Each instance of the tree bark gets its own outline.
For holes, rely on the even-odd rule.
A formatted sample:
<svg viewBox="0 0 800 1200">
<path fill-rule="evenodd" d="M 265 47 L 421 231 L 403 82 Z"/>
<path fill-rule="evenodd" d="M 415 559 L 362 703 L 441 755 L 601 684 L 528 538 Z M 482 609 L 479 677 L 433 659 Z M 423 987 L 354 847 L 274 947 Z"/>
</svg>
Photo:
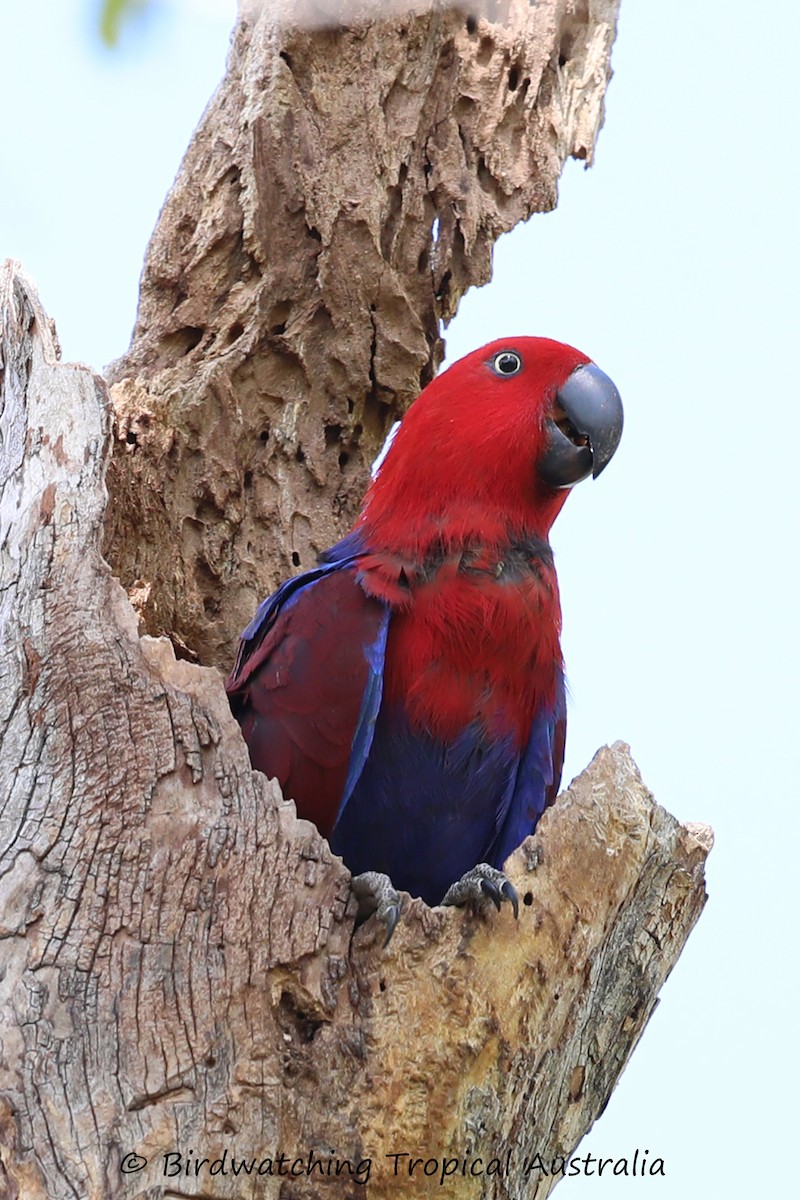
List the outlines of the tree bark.
<svg viewBox="0 0 800 1200">
<path fill-rule="evenodd" d="M 216 669 L 176 658 L 174 651 L 222 662 L 255 601 L 299 553 L 301 565 L 349 519 L 369 460 L 387 424 L 431 373 L 438 354 L 438 325 L 467 285 L 487 277 L 492 238 L 535 207 L 553 203 L 556 175 L 566 152 L 590 154 L 607 73 L 614 5 L 509 4 L 504 26 L 445 7 L 344 30 L 275 28 L 243 15 L 226 80 L 203 120 L 150 247 L 134 344 L 114 370 L 113 407 L 103 380 L 85 368 L 60 364 L 55 333 L 31 286 L 12 263 L 0 279 L 0 1195 L 27 1200 L 120 1197 L 369 1197 L 442 1195 L 492 1198 L 545 1197 L 559 1179 L 539 1167 L 571 1152 L 604 1105 L 702 908 L 709 829 L 681 826 L 653 802 L 623 744 L 602 750 L 507 865 L 522 900 L 518 924 L 507 910 L 486 919 L 409 900 L 388 950 L 371 920 L 355 931 L 348 873 L 320 835 L 252 769 Z M 135 608 L 102 556 L 103 538 L 145 621 L 174 639 L 141 636 Z"/>
</svg>

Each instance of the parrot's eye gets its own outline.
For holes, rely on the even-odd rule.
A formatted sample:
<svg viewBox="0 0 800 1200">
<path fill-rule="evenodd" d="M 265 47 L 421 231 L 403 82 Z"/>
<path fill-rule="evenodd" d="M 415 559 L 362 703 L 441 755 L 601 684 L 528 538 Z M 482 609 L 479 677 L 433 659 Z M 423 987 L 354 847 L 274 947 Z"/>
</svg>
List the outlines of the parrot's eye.
<svg viewBox="0 0 800 1200">
<path fill-rule="evenodd" d="M 492 368 L 496 374 L 505 377 L 513 376 L 521 370 L 522 365 L 522 361 L 520 357 L 516 352 L 510 351 L 502 351 L 496 355 L 492 361 Z"/>
</svg>

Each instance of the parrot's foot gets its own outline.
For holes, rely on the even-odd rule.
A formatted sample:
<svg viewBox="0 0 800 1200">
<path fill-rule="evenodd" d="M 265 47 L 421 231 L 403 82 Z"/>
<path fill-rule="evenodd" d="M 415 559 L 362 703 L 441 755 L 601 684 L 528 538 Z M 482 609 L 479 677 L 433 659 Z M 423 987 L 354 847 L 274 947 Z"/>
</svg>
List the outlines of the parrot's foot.
<svg viewBox="0 0 800 1200">
<path fill-rule="evenodd" d="M 519 899 L 515 888 L 503 872 L 485 863 L 479 863 L 465 874 L 449 888 L 442 901 L 442 905 L 462 906 L 469 905 L 477 909 L 483 908 L 489 899 L 499 911 L 504 900 L 509 900 L 516 920 L 519 913 Z"/>
<path fill-rule="evenodd" d="M 352 890 L 358 902 L 360 919 L 364 920 L 374 914 L 385 927 L 386 933 L 384 948 L 387 946 L 393 934 L 401 912 L 401 900 L 388 875 L 374 871 L 368 871 L 353 877 L 351 883 Z"/>
</svg>

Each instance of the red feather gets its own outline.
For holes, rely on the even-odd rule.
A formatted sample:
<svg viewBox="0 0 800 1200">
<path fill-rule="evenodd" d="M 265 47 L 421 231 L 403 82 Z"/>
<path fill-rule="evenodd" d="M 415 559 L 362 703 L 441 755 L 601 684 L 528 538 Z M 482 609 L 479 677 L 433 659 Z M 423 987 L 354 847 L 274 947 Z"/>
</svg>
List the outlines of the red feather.
<svg viewBox="0 0 800 1200">
<path fill-rule="evenodd" d="M 413 609 L 395 615 L 390 626 L 385 665 L 385 697 L 402 703 L 412 728 L 429 734 L 443 743 L 454 742 L 465 728 L 478 721 L 490 736 L 501 740 L 511 734 L 517 750 L 526 744 L 535 714 L 554 705 L 557 673 L 563 669 L 558 637 L 561 625 L 559 598 L 553 568 L 535 574 L 517 567 L 518 551 L 504 560 L 493 554 L 485 567 L 474 567 L 467 555 L 452 555 L 429 580 L 416 589 Z"/>
</svg>

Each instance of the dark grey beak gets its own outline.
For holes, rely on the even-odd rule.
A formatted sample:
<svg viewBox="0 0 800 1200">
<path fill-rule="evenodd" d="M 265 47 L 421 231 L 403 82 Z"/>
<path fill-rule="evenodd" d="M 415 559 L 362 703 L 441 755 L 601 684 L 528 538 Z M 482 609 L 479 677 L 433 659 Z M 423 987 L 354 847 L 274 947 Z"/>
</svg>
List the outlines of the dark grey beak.
<svg viewBox="0 0 800 1200">
<path fill-rule="evenodd" d="M 612 459 L 620 440 L 623 426 L 623 411 L 620 396 L 612 380 L 591 362 L 577 367 L 557 394 L 552 416 L 546 420 L 547 442 L 544 453 L 538 464 L 538 471 L 545 483 L 554 488 L 570 487 L 592 474 L 595 479 Z"/>
</svg>

